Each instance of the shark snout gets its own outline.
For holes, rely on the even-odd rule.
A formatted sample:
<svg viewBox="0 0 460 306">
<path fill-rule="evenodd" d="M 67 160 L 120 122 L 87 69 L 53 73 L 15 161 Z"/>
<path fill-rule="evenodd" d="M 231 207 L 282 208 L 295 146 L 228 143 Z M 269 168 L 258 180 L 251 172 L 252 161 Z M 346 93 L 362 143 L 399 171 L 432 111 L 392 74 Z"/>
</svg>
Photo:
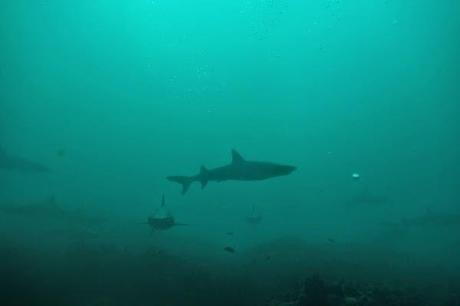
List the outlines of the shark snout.
<svg viewBox="0 0 460 306">
<path fill-rule="evenodd" d="M 282 165 L 284 166 L 280 166 L 279 170 L 279 174 L 282 175 L 288 175 L 290 174 L 297 169 L 297 167 L 288 165 Z"/>
</svg>

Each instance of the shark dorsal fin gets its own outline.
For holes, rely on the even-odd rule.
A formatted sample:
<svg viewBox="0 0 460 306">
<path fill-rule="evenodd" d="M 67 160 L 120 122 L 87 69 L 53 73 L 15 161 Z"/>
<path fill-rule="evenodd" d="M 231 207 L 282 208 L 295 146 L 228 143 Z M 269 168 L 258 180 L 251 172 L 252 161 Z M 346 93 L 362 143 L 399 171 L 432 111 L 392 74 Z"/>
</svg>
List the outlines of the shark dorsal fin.
<svg viewBox="0 0 460 306">
<path fill-rule="evenodd" d="M 161 207 L 164 207 L 165 205 L 165 197 L 163 193 L 162 196 Z"/>
<path fill-rule="evenodd" d="M 232 164 L 239 163 L 241 163 L 245 161 L 243 157 L 234 149 L 232 151 Z"/>
<path fill-rule="evenodd" d="M 208 173 L 208 169 L 204 166 L 201 166 L 200 170 L 200 174 L 203 175 L 207 174 Z"/>
</svg>

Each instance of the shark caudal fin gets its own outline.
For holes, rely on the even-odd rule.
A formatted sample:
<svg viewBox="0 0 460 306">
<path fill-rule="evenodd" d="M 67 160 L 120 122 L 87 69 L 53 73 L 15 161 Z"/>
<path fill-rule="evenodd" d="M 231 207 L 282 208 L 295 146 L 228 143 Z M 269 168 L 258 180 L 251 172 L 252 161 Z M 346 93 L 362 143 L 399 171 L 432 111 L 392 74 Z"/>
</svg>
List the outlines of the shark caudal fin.
<svg viewBox="0 0 460 306">
<path fill-rule="evenodd" d="M 200 178 L 201 187 L 203 190 L 206 186 L 208 182 L 209 178 L 208 179 L 209 173 L 205 166 L 201 166 L 199 178 Z"/>
<path fill-rule="evenodd" d="M 193 178 L 185 176 L 169 176 L 166 178 L 170 181 L 178 183 L 182 185 L 182 194 L 184 195 L 188 190 L 192 182 L 194 181 Z"/>
</svg>

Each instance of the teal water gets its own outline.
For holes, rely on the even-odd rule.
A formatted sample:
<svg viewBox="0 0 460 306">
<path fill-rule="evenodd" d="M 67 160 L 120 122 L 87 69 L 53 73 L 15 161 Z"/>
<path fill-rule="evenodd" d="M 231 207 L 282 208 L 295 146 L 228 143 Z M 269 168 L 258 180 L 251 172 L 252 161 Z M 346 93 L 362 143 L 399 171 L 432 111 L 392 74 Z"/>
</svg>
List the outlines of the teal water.
<svg viewBox="0 0 460 306">
<path fill-rule="evenodd" d="M 444 301 L 460 284 L 460 216 L 459 199 L 460 181 L 459 144 L 460 2 L 452 0 L 300 1 L 281 0 L 191 1 L 56 1 L 5 0 L 0 3 L 0 146 L 10 159 L 0 157 L 0 305 L 269 305 L 270 300 L 296 288 L 302 279 L 316 272 L 328 279 L 344 279 L 432 289 L 434 296 Z M 196 175 L 203 164 L 210 169 L 230 163 L 232 148 L 248 159 L 294 165 L 298 168 L 290 175 L 257 182 L 211 182 L 202 190 L 197 182 L 182 196 L 180 186 L 165 179 L 169 175 Z M 166 196 L 166 207 L 183 226 L 153 233 L 145 221 L 159 208 L 162 194 Z M 47 173 L 12 168 L 12 159 L 37 163 L 51 169 Z M 245 220 L 254 213 L 262 218 L 256 225 Z M 431 305 L 442 305 L 434 297 Z"/>
</svg>

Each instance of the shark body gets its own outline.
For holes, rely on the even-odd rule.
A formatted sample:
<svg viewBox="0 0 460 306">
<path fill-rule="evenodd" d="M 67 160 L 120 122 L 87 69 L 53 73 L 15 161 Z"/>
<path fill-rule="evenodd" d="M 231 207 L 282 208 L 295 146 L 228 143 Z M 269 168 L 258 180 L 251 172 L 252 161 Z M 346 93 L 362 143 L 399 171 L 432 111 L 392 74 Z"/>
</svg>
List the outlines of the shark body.
<svg viewBox="0 0 460 306">
<path fill-rule="evenodd" d="M 67 224 L 93 226 L 104 224 L 106 220 L 103 218 L 89 215 L 80 210 L 69 210 L 65 209 L 60 205 L 57 202 L 54 196 L 49 197 L 51 198 L 36 203 L 19 205 L 15 204 L 8 204 L 0 203 L 0 214 L 4 214 L 12 216 L 20 217 L 38 220 L 45 220 L 50 221 L 52 220 L 61 221 Z"/>
<path fill-rule="evenodd" d="M 170 181 L 178 183 L 182 185 L 182 194 L 186 193 L 193 182 L 200 182 L 203 189 L 207 185 L 209 181 L 220 182 L 232 180 L 241 181 L 258 181 L 280 176 L 288 175 L 294 171 L 297 167 L 269 162 L 255 161 L 249 161 L 244 159 L 236 150 L 232 150 L 232 160 L 230 164 L 212 169 L 207 169 L 206 167 L 202 166 L 199 174 L 192 176 L 169 176 L 166 178 Z"/>
<path fill-rule="evenodd" d="M 401 222 L 404 226 L 421 227 L 460 227 L 460 214 L 456 213 L 452 213 L 432 212 L 428 211 L 425 215 L 417 217 L 411 218 L 403 218 Z"/>
<path fill-rule="evenodd" d="M 19 157 L 8 155 L 0 146 L 0 169 L 11 170 L 27 173 L 39 173 L 50 172 L 49 168 L 39 163 L 35 162 Z"/>
</svg>

